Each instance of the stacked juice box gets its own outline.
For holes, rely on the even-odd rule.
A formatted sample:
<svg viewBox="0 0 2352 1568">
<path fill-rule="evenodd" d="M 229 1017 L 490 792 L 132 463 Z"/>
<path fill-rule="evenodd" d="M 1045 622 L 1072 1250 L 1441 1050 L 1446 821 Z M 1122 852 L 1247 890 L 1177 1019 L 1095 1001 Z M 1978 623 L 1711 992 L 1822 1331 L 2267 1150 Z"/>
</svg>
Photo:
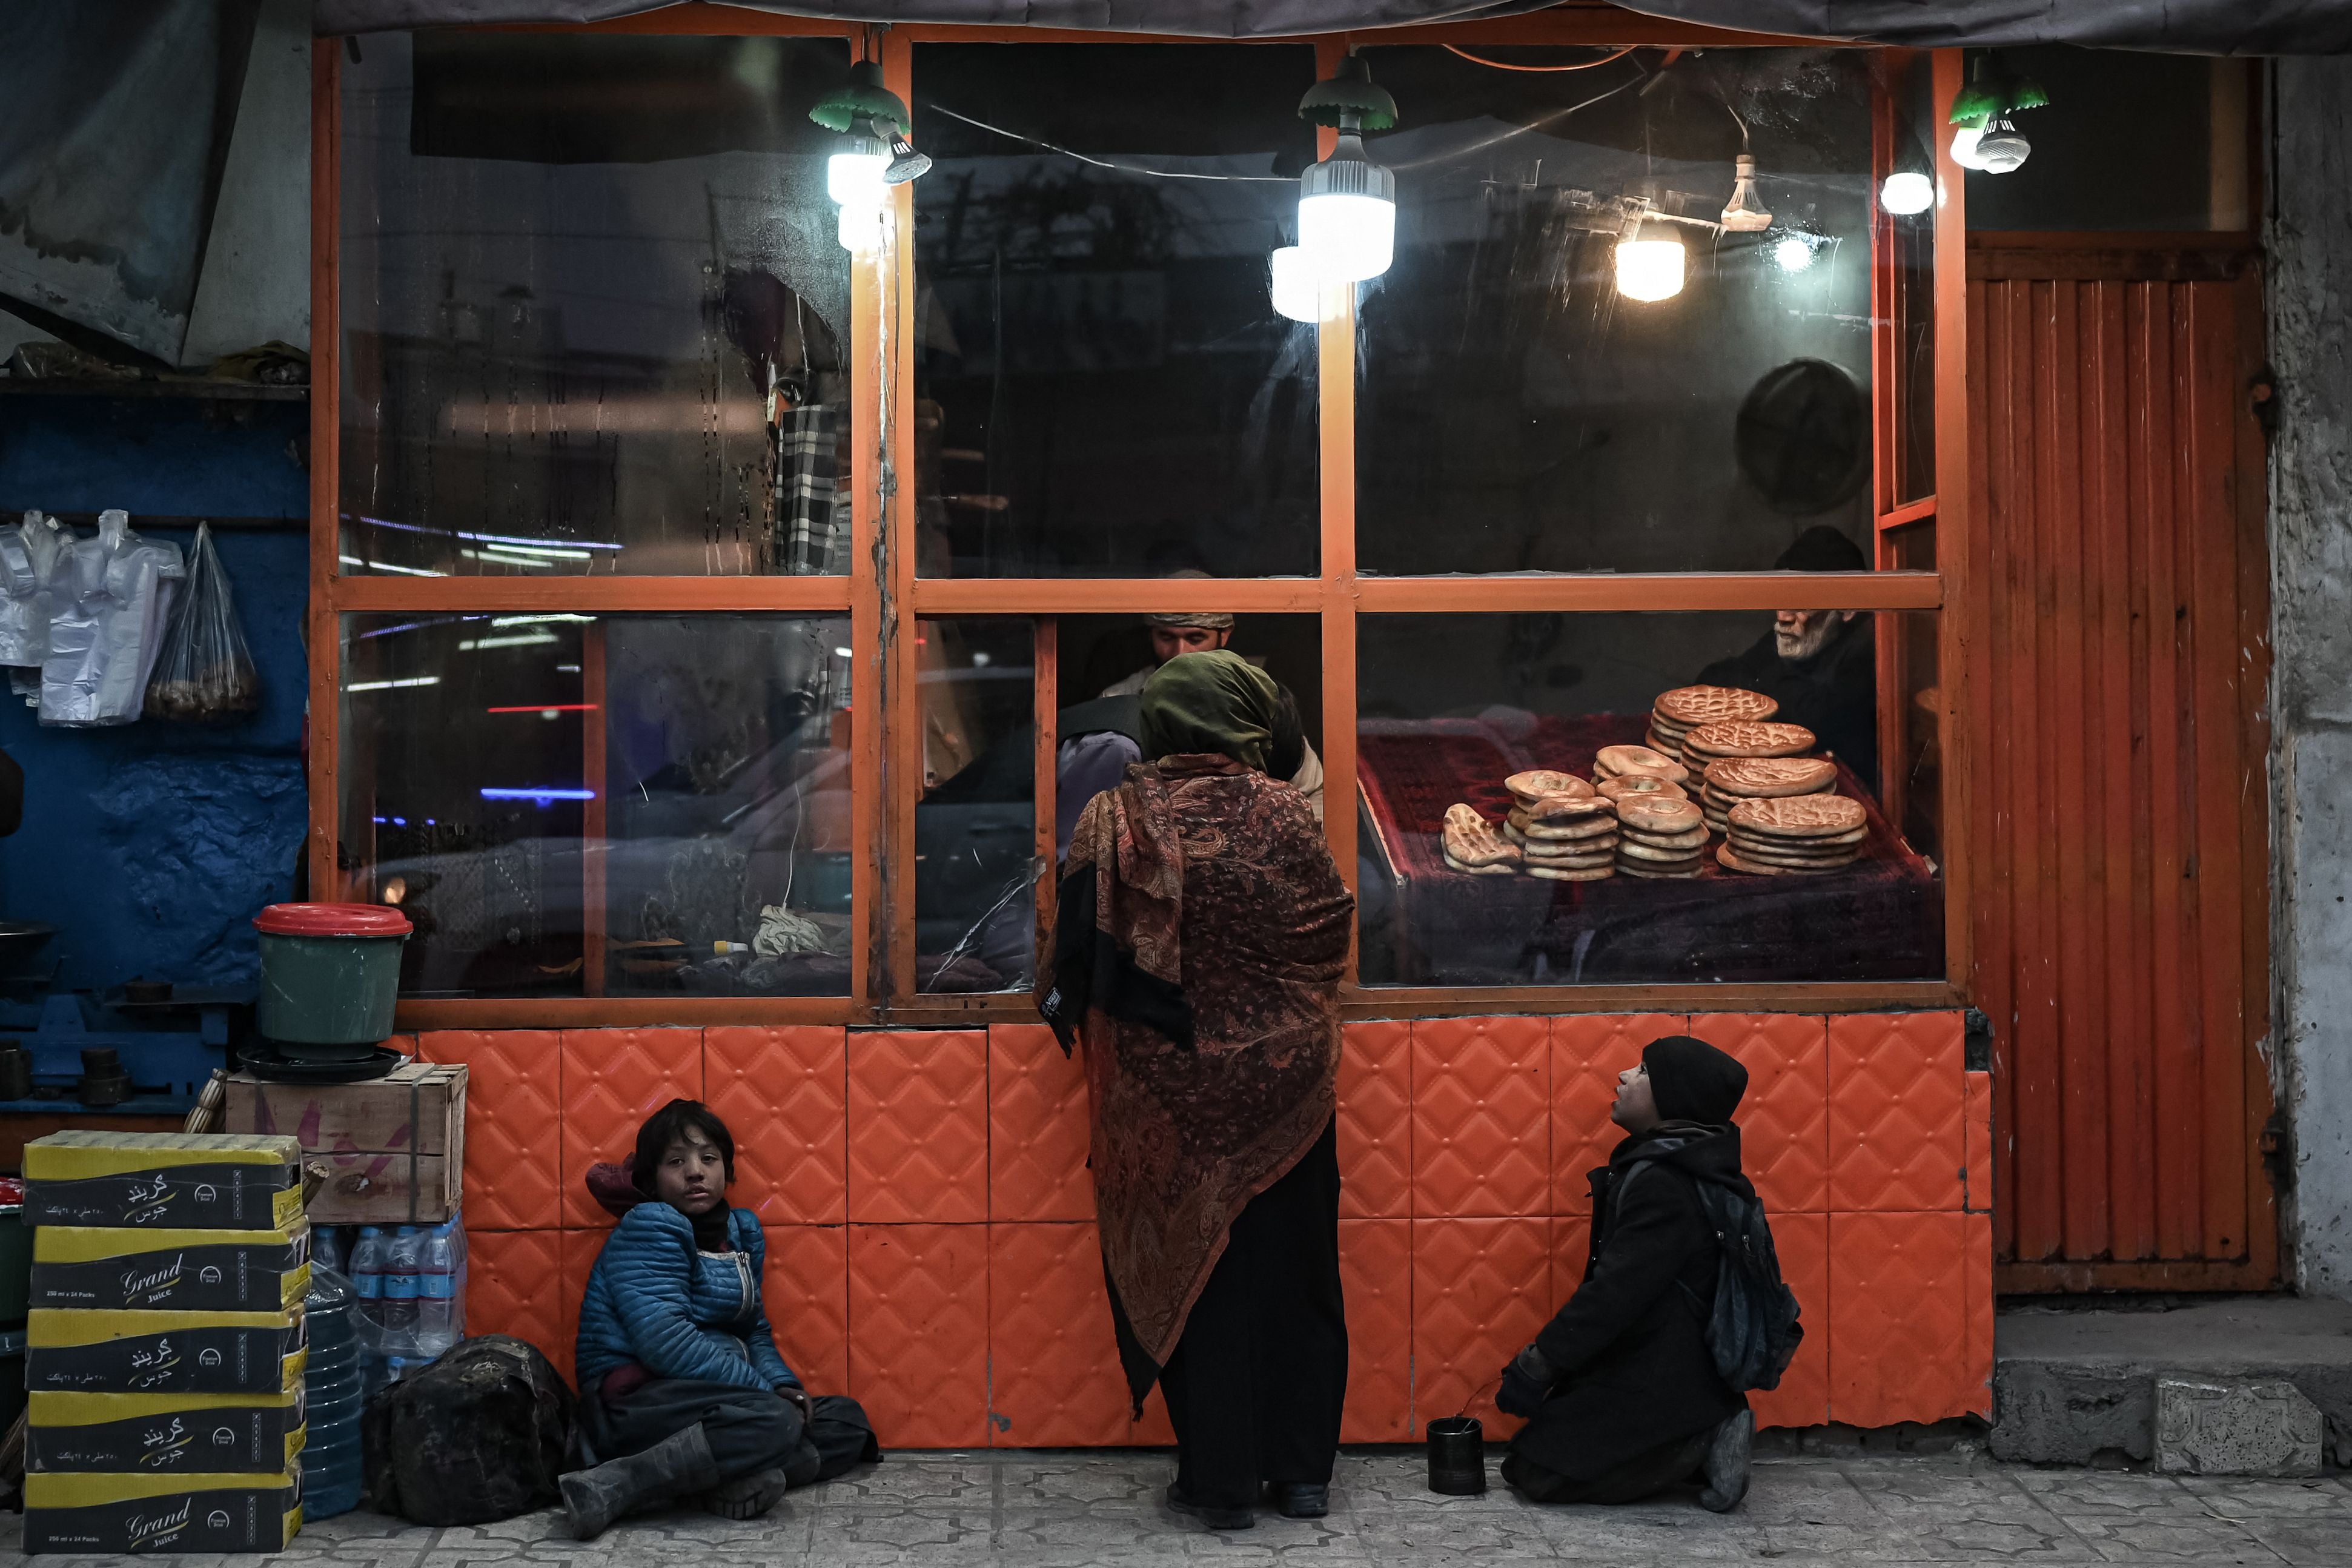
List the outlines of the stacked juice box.
<svg viewBox="0 0 2352 1568">
<path fill-rule="evenodd" d="M 29 1553 L 282 1551 L 301 1526 L 299 1454 L 306 1437 L 303 1391 L 310 1238 L 303 1209 L 299 1144 L 286 1136 L 71 1131 L 25 1145 L 26 1219 L 35 1229 L 26 1371 L 27 1410 L 25 1545 Z"/>
</svg>

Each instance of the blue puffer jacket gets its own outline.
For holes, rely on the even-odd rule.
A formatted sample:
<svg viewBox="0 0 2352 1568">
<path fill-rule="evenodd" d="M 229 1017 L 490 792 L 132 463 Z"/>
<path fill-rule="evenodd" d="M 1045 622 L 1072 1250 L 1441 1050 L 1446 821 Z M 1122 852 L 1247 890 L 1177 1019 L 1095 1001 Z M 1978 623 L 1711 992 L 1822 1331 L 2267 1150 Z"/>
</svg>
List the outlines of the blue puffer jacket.
<svg viewBox="0 0 2352 1568">
<path fill-rule="evenodd" d="M 801 1386 L 778 1351 L 760 1298 L 765 1245 L 757 1217 L 748 1209 L 730 1210 L 729 1229 L 735 1251 L 722 1254 L 698 1252 L 690 1218 L 668 1203 L 648 1200 L 628 1210 L 609 1238 L 593 1270 L 582 1306 L 576 1353 L 577 1379 L 583 1396 L 614 1368 L 635 1362 L 657 1378 L 698 1379 L 764 1390 Z"/>
</svg>

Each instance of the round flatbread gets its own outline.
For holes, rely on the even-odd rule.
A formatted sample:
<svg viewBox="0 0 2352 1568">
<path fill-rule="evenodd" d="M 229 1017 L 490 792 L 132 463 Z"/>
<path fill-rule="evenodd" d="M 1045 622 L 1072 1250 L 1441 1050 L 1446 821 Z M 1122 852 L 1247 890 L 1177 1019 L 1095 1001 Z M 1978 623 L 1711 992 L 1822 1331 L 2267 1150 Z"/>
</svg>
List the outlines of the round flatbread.
<svg viewBox="0 0 2352 1568">
<path fill-rule="evenodd" d="M 1620 835 L 1620 843 L 1638 843 L 1653 849 L 1674 850 L 1694 852 L 1706 841 L 1710 832 L 1703 822 L 1684 832 L 1668 835 L 1659 835 L 1625 830 Z"/>
<path fill-rule="evenodd" d="M 1664 835 L 1682 833 L 1703 825 L 1703 812 L 1700 806 L 1686 800 L 1662 799 L 1653 796 L 1638 796 L 1616 801 L 1616 814 L 1626 827 Z"/>
<path fill-rule="evenodd" d="M 1505 832 L 1507 839 L 1523 855 L 1552 859 L 1605 853 L 1613 849 L 1620 838 L 1615 834 L 1599 834 L 1575 839 L 1530 839 L 1506 825 Z"/>
<path fill-rule="evenodd" d="M 1525 874 L 1540 879 L 1568 882 L 1589 882 L 1607 879 L 1616 874 L 1614 864 L 1592 869 L 1555 869 L 1549 866 L 1529 865 Z"/>
<path fill-rule="evenodd" d="M 1856 852 L 1868 835 L 1867 828 L 1831 836 L 1808 838 L 1764 834 L 1730 823 L 1724 835 L 1736 845 L 1781 853 L 1808 854 L 1825 857 L 1847 852 Z"/>
<path fill-rule="evenodd" d="M 1706 787 L 1727 798 L 1773 798 L 1828 792 L 1835 787 L 1836 765 L 1823 758 L 1787 757 L 1783 758 L 1739 758 L 1709 762 L 1705 771 Z"/>
<path fill-rule="evenodd" d="M 1868 812 L 1860 801 L 1843 796 L 1813 794 L 1738 801 L 1727 814 L 1732 826 L 1775 837 L 1807 839 L 1832 838 L 1865 828 Z"/>
<path fill-rule="evenodd" d="M 1613 804 L 1609 800 L 1587 790 L 1585 795 L 1553 794 L 1517 802 L 1509 814 L 1527 823 L 1562 826 L 1595 818 L 1613 818 Z"/>
<path fill-rule="evenodd" d="M 1655 773 L 1627 773 L 1612 777 L 1597 787 L 1601 798 L 1620 802 L 1630 797 L 1645 796 L 1676 800 L 1688 799 L 1687 792 L 1681 783 Z"/>
<path fill-rule="evenodd" d="M 1443 856 L 1448 868 L 1461 874 L 1479 876 L 1506 876 L 1518 874 L 1516 866 L 1506 863 L 1480 866 L 1472 866 L 1457 861 L 1449 853 Z"/>
<path fill-rule="evenodd" d="M 1761 720 L 1770 718 L 1780 708 L 1776 700 L 1763 694 L 1738 688 L 1706 685 L 1696 685 L 1667 691 L 1654 700 L 1654 712 L 1670 723 L 1693 727 L 1725 720 Z"/>
<path fill-rule="evenodd" d="M 1628 877 L 1644 880 L 1690 880 L 1702 875 L 1703 862 L 1695 861 L 1685 869 L 1664 868 L 1652 863 L 1625 863 L 1619 867 L 1620 873 Z"/>
<path fill-rule="evenodd" d="M 1742 856 L 1727 844 L 1717 851 L 1717 863 L 1728 870 L 1757 875 L 1796 875 L 1819 874 L 1841 869 L 1851 862 L 1807 866 L 1784 865 Z"/>
<path fill-rule="evenodd" d="M 1595 758 L 1595 771 L 1613 776 L 1653 769 L 1679 768 L 1679 763 L 1651 747 L 1636 745 L 1613 745 L 1600 748 Z M 1668 777 L 1680 778 L 1682 774 L 1669 774 Z"/>
<path fill-rule="evenodd" d="M 1818 742 L 1812 731 L 1801 726 L 1758 721 L 1725 721 L 1692 730 L 1682 746 L 1686 762 L 1693 758 L 1707 763 L 1725 758 L 1782 758 L 1811 751 Z"/>
<path fill-rule="evenodd" d="M 1567 772 L 1547 769 L 1535 769 L 1515 773 L 1505 780 L 1505 787 L 1523 806 L 1549 797 L 1590 798 L 1594 794 L 1592 787 L 1585 780 Z"/>
<path fill-rule="evenodd" d="M 1542 867 L 1551 869 L 1598 869 L 1614 864 L 1617 860 L 1613 849 L 1606 852 L 1566 856 L 1528 855 L 1522 862 L 1527 868 Z"/>
<path fill-rule="evenodd" d="M 1622 858 L 1635 861 L 1673 863 L 1696 860 L 1707 838 L 1702 832 L 1694 842 L 1667 845 L 1656 845 L 1622 838 L 1615 852 Z"/>
<path fill-rule="evenodd" d="M 1851 847 L 1830 854 L 1794 853 L 1761 847 L 1734 839 L 1727 846 L 1743 859 L 1769 865 L 1801 870 L 1820 870 L 1835 869 L 1853 863 L 1860 858 L 1859 852 Z"/>
<path fill-rule="evenodd" d="M 1506 815 L 1506 832 L 1514 830 L 1529 840 L 1581 839 L 1616 832 L 1619 823 L 1613 812 L 1606 810 L 1588 813 L 1563 814 L 1538 820 L 1517 809 Z"/>
</svg>

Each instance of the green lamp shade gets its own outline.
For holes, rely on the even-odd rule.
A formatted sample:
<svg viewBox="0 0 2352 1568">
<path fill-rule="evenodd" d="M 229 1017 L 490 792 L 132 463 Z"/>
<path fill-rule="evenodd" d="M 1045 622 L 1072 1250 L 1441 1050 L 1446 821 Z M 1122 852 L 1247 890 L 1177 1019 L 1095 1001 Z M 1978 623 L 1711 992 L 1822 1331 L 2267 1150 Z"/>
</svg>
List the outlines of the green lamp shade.
<svg viewBox="0 0 2352 1568">
<path fill-rule="evenodd" d="M 2005 108 L 2002 92 L 1982 80 L 1965 85 L 1954 97 L 1948 122 L 1953 125 L 1980 127 Z"/>
<path fill-rule="evenodd" d="M 1371 81 L 1368 67 L 1360 57 L 1352 54 L 1344 58 L 1332 78 L 1315 83 L 1301 99 L 1298 109 L 1300 118 L 1327 128 L 1341 128 L 1343 117 L 1354 118 L 1360 130 L 1370 131 L 1391 129 L 1397 123 L 1397 109 L 1392 96 Z"/>
<path fill-rule="evenodd" d="M 810 111 L 809 119 L 825 129 L 847 134 L 860 118 L 870 120 L 878 133 L 905 135 L 910 129 L 910 115 L 905 103 L 884 86 L 879 62 L 865 61 L 853 65 L 848 80 L 824 96 Z"/>
</svg>

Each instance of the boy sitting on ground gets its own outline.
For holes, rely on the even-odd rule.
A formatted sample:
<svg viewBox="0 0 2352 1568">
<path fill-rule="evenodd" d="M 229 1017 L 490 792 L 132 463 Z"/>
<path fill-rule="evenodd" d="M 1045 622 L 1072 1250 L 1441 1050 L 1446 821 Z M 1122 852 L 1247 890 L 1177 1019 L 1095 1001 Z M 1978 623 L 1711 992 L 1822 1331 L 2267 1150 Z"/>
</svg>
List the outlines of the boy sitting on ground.
<svg viewBox="0 0 2352 1568">
<path fill-rule="evenodd" d="M 1747 1085 L 1747 1071 L 1735 1059 L 1694 1037 L 1670 1036 L 1654 1040 L 1622 1076 L 1611 1119 L 1627 1133 L 1606 1166 L 1589 1174 L 1592 1200 L 1591 1243 L 1582 1283 L 1546 1328 L 1505 1369 L 1498 1406 L 1528 1419 L 1501 1465 L 1505 1480 L 1533 1501 L 1608 1503 L 1636 1500 L 1704 1471 L 1701 1504 L 1718 1512 L 1735 1508 L 1745 1495 L 1754 1421 L 1744 1396 L 1726 1384 L 1706 1337 L 1717 1291 L 1721 1249 L 1698 1197 L 1698 1182 L 1717 1183 L 1754 1204 L 1754 1191 L 1740 1171 L 1740 1134 L 1731 1119 Z"/>
</svg>

